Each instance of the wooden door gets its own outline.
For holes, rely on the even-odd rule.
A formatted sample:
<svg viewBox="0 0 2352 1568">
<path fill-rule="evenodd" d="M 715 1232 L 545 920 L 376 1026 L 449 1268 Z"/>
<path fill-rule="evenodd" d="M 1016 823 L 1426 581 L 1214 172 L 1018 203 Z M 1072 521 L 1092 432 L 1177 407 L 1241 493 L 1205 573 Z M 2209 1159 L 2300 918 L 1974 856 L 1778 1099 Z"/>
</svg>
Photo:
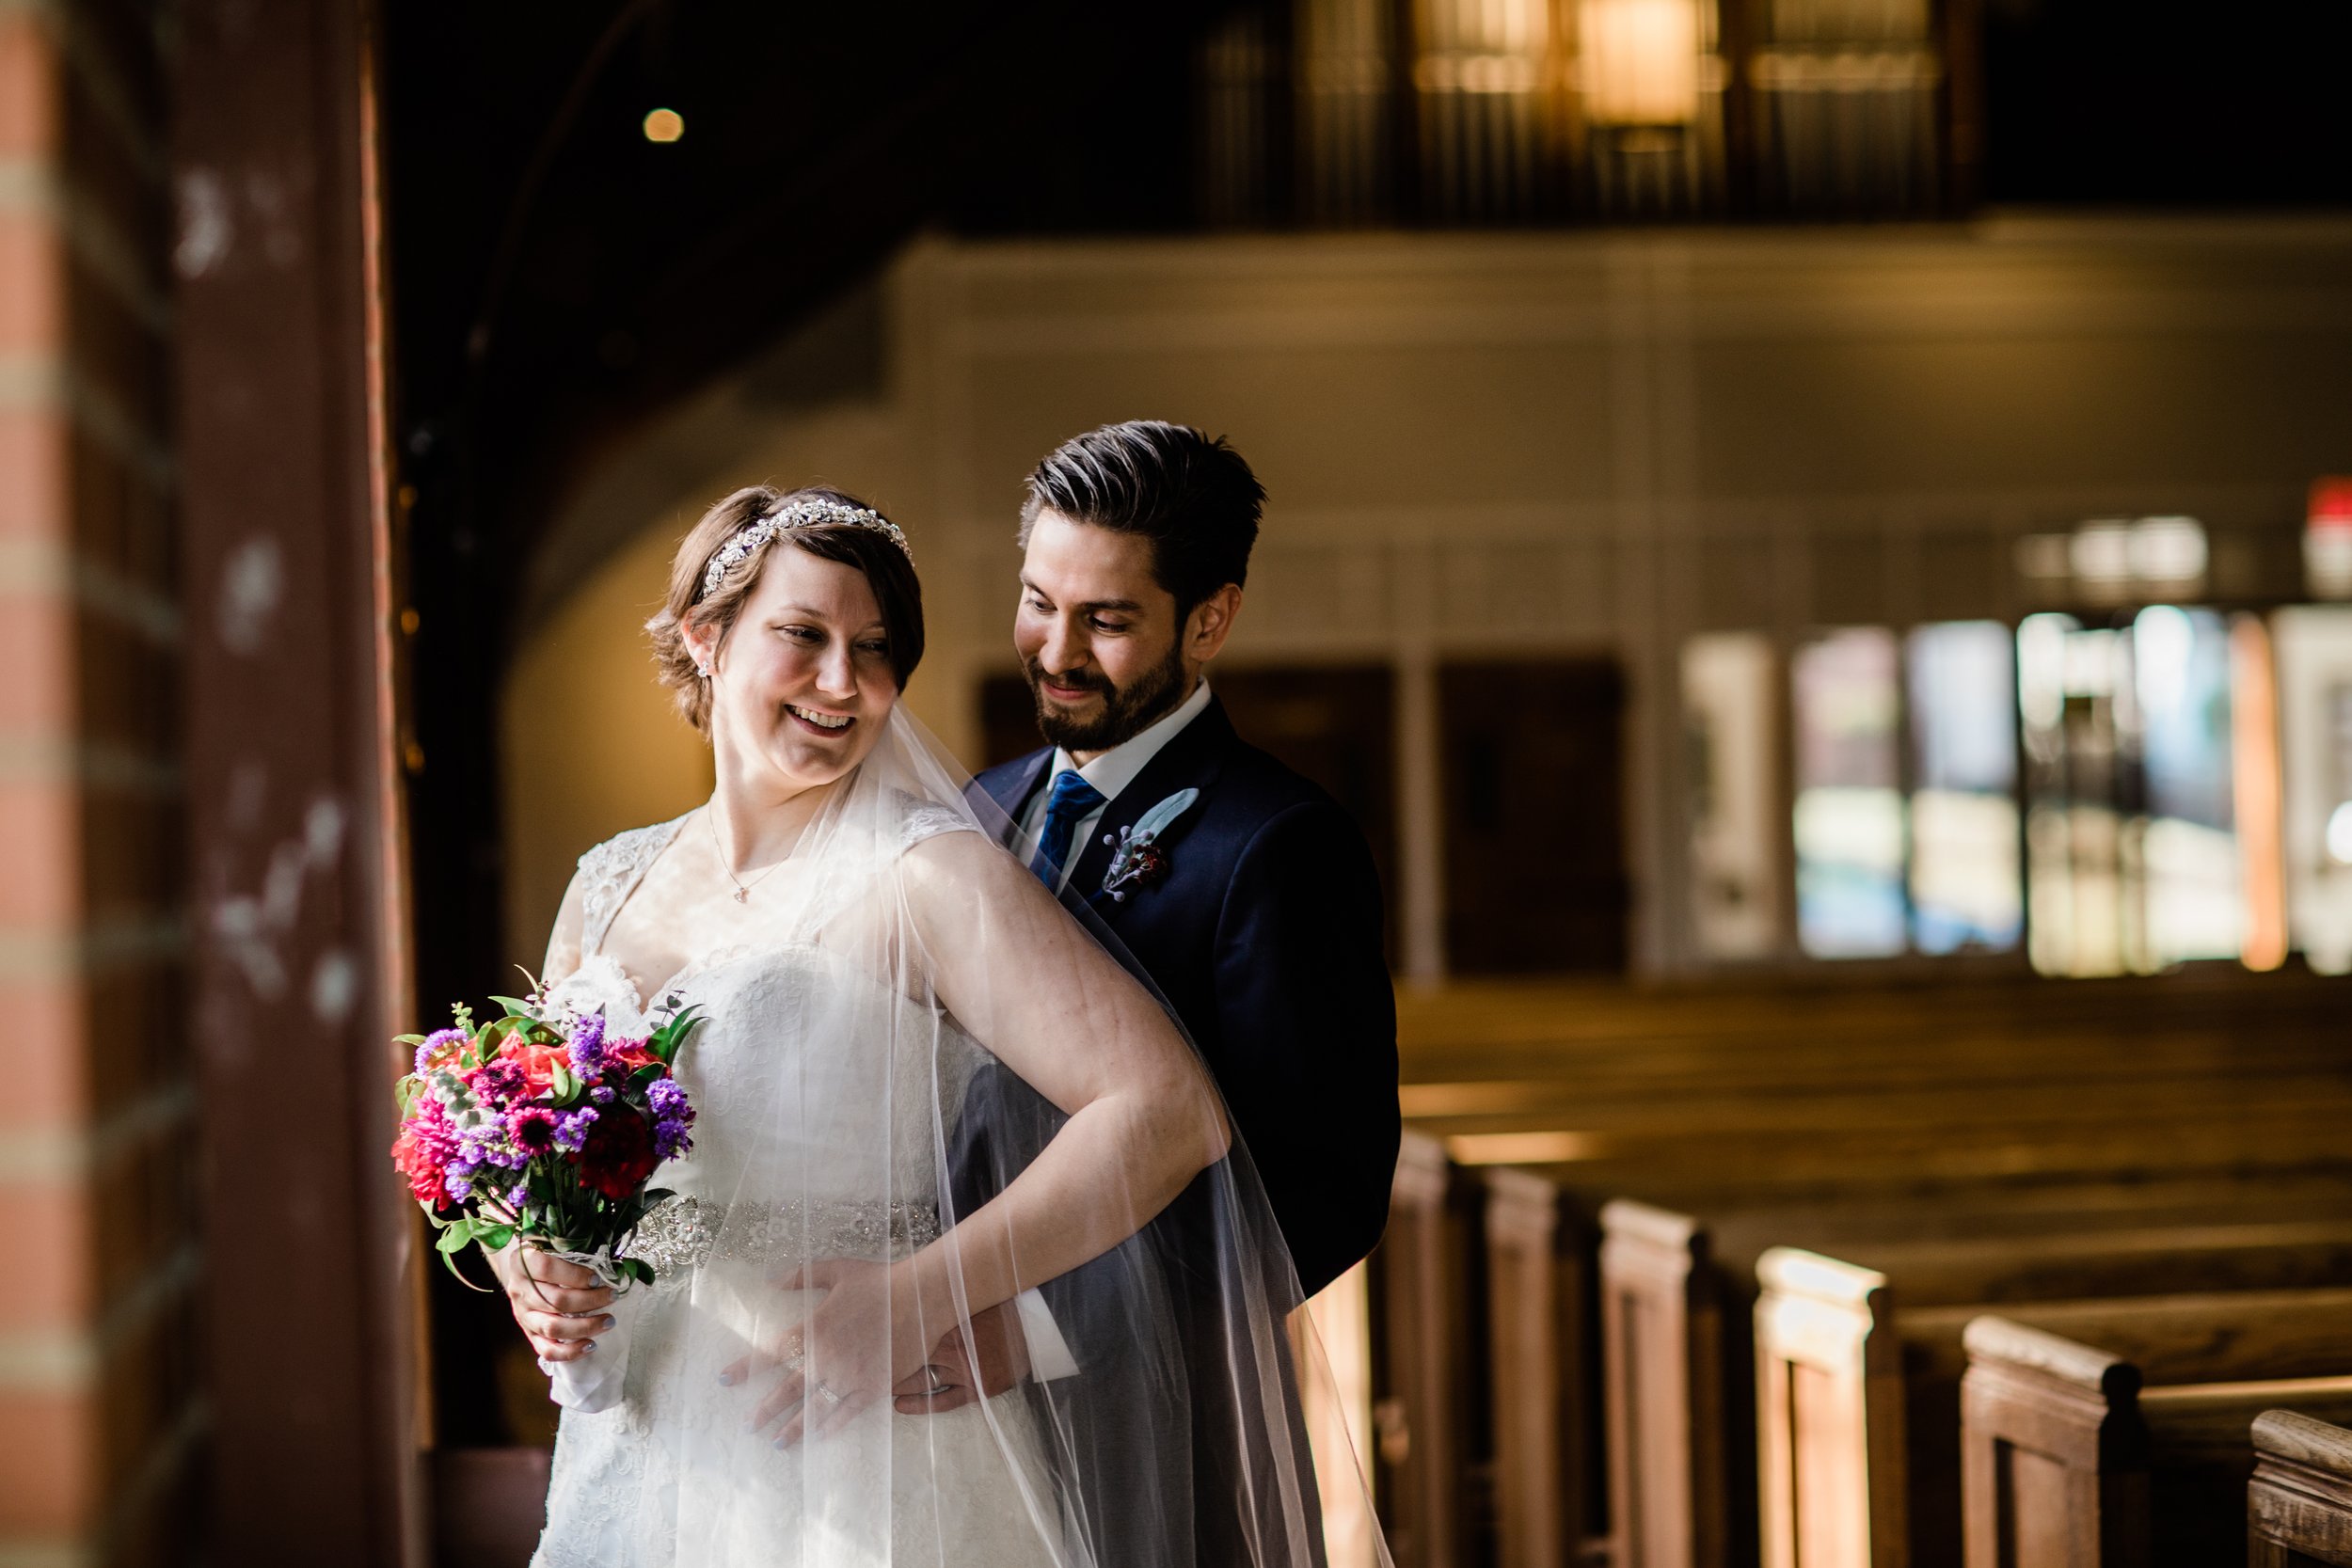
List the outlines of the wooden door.
<svg viewBox="0 0 2352 1568">
<path fill-rule="evenodd" d="M 1448 663 L 1438 671 L 1448 965 L 1454 974 L 1624 973 L 1628 958 L 1630 882 L 1627 872 L 1623 796 L 1625 681 L 1614 659 Z"/>
</svg>

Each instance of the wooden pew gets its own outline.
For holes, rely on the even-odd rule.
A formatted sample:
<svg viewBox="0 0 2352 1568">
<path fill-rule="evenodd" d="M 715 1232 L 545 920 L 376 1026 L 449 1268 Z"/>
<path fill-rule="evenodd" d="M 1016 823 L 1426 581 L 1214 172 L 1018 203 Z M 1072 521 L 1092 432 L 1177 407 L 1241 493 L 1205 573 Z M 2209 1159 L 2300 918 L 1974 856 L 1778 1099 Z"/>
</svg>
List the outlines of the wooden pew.
<svg viewBox="0 0 2352 1568">
<path fill-rule="evenodd" d="M 1919 1568 L 1960 1561 L 1963 1340 L 1978 1306 L 1896 1309 L 1885 1274 L 1814 1255 L 1779 1249 L 1757 1265 L 1765 1289 L 1757 1306 L 1759 1489 L 1766 1502 L 1764 1562 L 1790 1568 L 1903 1561 Z M 2352 1289 L 2238 1291 L 2020 1304 L 2002 1310 L 2036 1334 L 2095 1334 L 2171 1376 L 2194 1380 L 2231 1364 L 2266 1367 L 2284 1376 L 2352 1368 Z"/>
<path fill-rule="evenodd" d="M 1869 1243 L 1855 1252 L 1883 1273 L 1826 1258 L 1794 1267 L 1788 1248 L 1752 1253 L 1756 1227 L 1726 1223 L 1727 1246 L 1694 1219 L 1620 1200 L 1604 1209 L 1600 1272 L 1612 1515 L 1620 1568 L 1675 1568 L 1749 1558 L 1742 1527 L 1789 1518 L 1751 1489 L 1788 1485 L 1750 1459 L 1761 1412 L 1803 1384 L 1817 1410 L 1838 1388 L 1852 1429 L 1883 1443 L 1886 1416 L 1870 1424 L 1868 1358 L 1893 1340 L 1879 1314 L 1887 1309 L 1886 1278 L 1905 1301 L 1925 1307 L 2226 1288 L 2305 1287 L 2352 1279 L 2352 1220 L 2148 1227 L 2112 1223 L 2073 1232 L 2038 1229 L 2045 1215 L 2027 1215 L 2028 1234 L 2001 1233 L 2016 1217 L 2001 1211 L 1937 1212 L 1939 1228 L 1993 1232 Z M 1912 1530 L 1930 1561 L 1955 1560 L 1958 1512 L 1954 1501 Z M 1877 1536 L 1884 1538 L 1904 1488 L 1881 1468 Z M 1956 1431 L 1959 1319 L 1947 1323 L 1950 1431 Z M 1739 1284 L 1750 1256 L 1764 1291 L 1751 1318 Z M 1952 1436 L 1924 1441 L 1947 1472 Z M 1817 1218 L 1822 1231 L 1838 1227 L 1831 1213 Z M 1843 1333 L 1844 1359 L 1832 1359 Z"/>
<path fill-rule="evenodd" d="M 2352 1568 L 2352 1431 L 2288 1410 L 2268 1410 L 2256 1418 L 2251 1429 L 2256 1468 L 2248 1491 L 2249 1568 L 2302 1568 L 2318 1563 Z"/>
<path fill-rule="evenodd" d="M 1964 1331 L 1968 1368 L 1963 1390 L 1966 1562 L 1973 1568 L 2042 1560 L 2070 1568 L 2200 1568 L 2236 1553 L 2254 1456 L 2247 1434 L 2259 1413 L 2281 1406 L 2322 1419 L 2352 1418 L 2352 1358 L 2344 1342 L 2349 1311 L 2342 1292 L 2325 1292 L 2325 1301 L 2180 1324 L 2177 1338 L 2151 1333 L 2147 1321 L 2082 1323 L 2080 1339 L 1995 1317 L 1978 1318 Z M 2217 1323 L 2239 1332 L 2216 1338 Z"/>
<path fill-rule="evenodd" d="M 1438 1142 L 1408 1132 L 1401 1148 L 1389 1227 L 1372 1258 L 1372 1306 L 1375 1343 L 1375 1450 L 1380 1481 L 1375 1492 L 1396 1568 L 1460 1568 L 1471 1560 L 1471 1538 L 1478 1522 L 1470 1459 L 1473 1298 L 1470 1289 L 1471 1239 L 1464 1218 L 1463 1190 Z"/>
<path fill-rule="evenodd" d="M 1604 1207 L 1598 1260 L 1611 1556 L 1617 1568 L 1720 1568 L 1730 1560 L 1732 1521 L 1724 1460 L 1723 1290 L 1712 1267 L 1708 1234 L 1696 1219 L 1621 1199 Z"/>
<path fill-rule="evenodd" d="M 1583 1558 L 1594 1524 L 1589 1478 L 1594 1460 L 1588 1367 L 1593 1352 L 1590 1318 L 1591 1244 L 1583 1220 L 1555 1182 L 1502 1166 L 1485 1172 L 1488 1376 L 1495 1515 L 1495 1560 L 1499 1568 L 1562 1568 Z"/>
<path fill-rule="evenodd" d="M 2057 1236 L 2083 1226 L 2082 1211 L 2110 1207 L 2169 1227 L 2219 1214 L 2216 1195 L 2241 1191 L 2265 1215 L 2352 1212 L 2340 1129 L 2352 1106 L 2337 987 L 2291 975 L 2250 985 L 2184 976 L 2163 982 L 2011 983 L 1812 989 L 1738 987 L 1680 993 L 1568 984 L 1469 986 L 1400 1000 L 1406 1117 L 1469 1166 L 1532 1168 L 1588 1205 L 1629 1192 L 1707 1216 L 1773 1202 L 1792 1218 L 1771 1241 L 1970 1232 L 1971 1219 L 1944 1225 L 1931 1215 L 1995 1207 Z M 1519 1511 L 1543 1442 L 1500 1357 L 1470 1375 L 1451 1465 L 1470 1503 L 1465 1539 L 1477 1535 L 1483 1403 L 1491 1403 L 1497 1531 L 1534 1540 L 1551 1525 Z M 1705 1499 L 1705 1458 L 1674 1469 L 1611 1467 L 1612 1534 L 1670 1544 L 1678 1529 L 1698 1561 L 1745 1561 L 1755 1512 L 1739 1500 L 1753 1468 L 1734 1465 L 1717 1493 L 1712 1558 L 1705 1516 L 1655 1506 L 1675 1492 Z M 1745 1414 L 1756 1386 L 1738 1350 L 1750 1332 L 1744 1282 L 1709 1299 L 1687 1237 L 1681 1264 L 1656 1274 L 1651 1292 L 1602 1290 L 1601 1317 L 1661 1307 L 1687 1320 L 1712 1312 L 1735 1352 L 1716 1351 L 1715 1394 L 1697 1407 L 1735 1411 L 1730 1445 L 1744 1453 L 1756 1429 Z M 1541 1307 L 1504 1286 L 1470 1316 L 1499 1344 L 1529 1330 Z M 1640 1441 L 1690 1454 L 1705 1432 L 1668 1433 L 1690 1400 L 1641 1398 Z M 2108 1285 L 2069 1281 L 2062 1248 L 2028 1264 L 2010 1300 Z M 1538 1244 L 1488 1225 L 1486 1268 L 1496 1283 L 1531 1276 L 1513 1255 Z M 1858 1214 L 1849 1227 L 1806 1226 L 1821 1213 Z M 1609 1365 L 1594 1381 L 1624 1389 L 1629 1369 Z M 1687 1323 L 1644 1342 L 1690 1344 Z M 1719 1249 L 1735 1262 L 1763 1250 L 1734 1242 Z M 1724 1354 L 1740 1367 L 1726 1386 Z"/>
</svg>

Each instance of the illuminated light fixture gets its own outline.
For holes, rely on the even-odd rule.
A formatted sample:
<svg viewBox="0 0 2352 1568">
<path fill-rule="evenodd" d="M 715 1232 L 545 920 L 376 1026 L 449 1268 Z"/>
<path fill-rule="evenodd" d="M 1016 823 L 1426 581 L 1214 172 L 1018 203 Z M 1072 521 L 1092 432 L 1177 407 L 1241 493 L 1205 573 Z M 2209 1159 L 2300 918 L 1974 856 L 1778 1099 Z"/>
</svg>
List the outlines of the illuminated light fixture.
<svg viewBox="0 0 2352 1568">
<path fill-rule="evenodd" d="M 1697 119 L 1702 82 L 1700 0 L 1582 0 L 1579 9 L 1580 84 L 1586 120 L 1597 126 L 1663 128 L 1685 126 Z"/>
<path fill-rule="evenodd" d="M 2080 592 L 2092 600 L 2119 602 L 2127 595 L 2133 574 L 2130 524 L 2119 520 L 2086 523 L 2075 531 L 2070 544 L 2070 564 Z"/>
<path fill-rule="evenodd" d="M 2136 520 L 2106 519 L 2084 523 L 2071 532 L 2025 535 L 2014 544 L 2013 563 L 2020 578 L 2045 593 L 2063 593 L 2093 604 L 2121 604 L 2151 594 L 2194 593 L 2203 588 L 2211 557 L 2206 531 L 2199 520 L 2185 516 L 2150 516 Z M 2352 564 L 2352 518 L 2347 518 L 2345 540 L 2348 564 Z"/>
<path fill-rule="evenodd" d="M 2205 531 L 2196 519 L 2182 516 L 2142 518 L 2133 525 L 2128 545 L 2132 578 L 2144 584 L 2201 585 L 2209 560 Z"/>
<path fill-rule="evenodd" d="M 2328 817 L 2325 830 L 2325 843 L 2329 859 L 2339 864 L 2352 865 L 2352 800 L 2337 804 Z"/>
<path fill-rule="evenodd" d="M 643 134 L 647 141 L 659 144 L 674 143 L 681 139 L 684 133 L 684 121 L 680 113 L 666 107 L 657 107 L 646 115 L 643 122 Z"/>
<path fill-rule="evenodd" d="M 2307 589 L 2314 598 L 2352 599 L 2352 478 L 2329 477 L 2312 483 L 2303 547 Z"/>
</svg>

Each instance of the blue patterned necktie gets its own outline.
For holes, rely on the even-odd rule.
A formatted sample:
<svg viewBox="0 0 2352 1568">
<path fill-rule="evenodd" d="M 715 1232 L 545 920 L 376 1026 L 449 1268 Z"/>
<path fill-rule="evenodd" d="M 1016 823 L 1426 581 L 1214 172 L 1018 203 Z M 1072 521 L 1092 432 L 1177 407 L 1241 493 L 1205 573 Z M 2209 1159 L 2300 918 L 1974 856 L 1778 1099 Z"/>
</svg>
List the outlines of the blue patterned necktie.
<svg viewBox="0 0 2352 1568">
<path fill-rule="evenodd" d="M 1087 782 L 1076 769 L 1069 769 L 1057 776 L 1052 788 L 1031 868 L 1050 891 L 1059 891 L 1061 870 L 1070 859 L 1075 829 L 1079 821 L 1106 803 L 1106 798 Z"/>
</svg>

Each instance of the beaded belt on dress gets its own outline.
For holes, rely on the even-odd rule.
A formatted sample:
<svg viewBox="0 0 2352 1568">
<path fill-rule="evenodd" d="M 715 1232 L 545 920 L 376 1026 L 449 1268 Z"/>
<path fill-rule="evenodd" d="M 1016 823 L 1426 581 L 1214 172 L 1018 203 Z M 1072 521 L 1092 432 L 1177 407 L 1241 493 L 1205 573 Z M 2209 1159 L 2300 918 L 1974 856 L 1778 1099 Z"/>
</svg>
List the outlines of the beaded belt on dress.
<svg viewBox="0 0 2352 1568">
<path fill-rule="evenodd" d="M 842 1257 L 872 1259 L 900 1256 L 929 1243 L 940 1234 L 935 1205 L 905 1201 L 875 1202 L 707 1203 L 691 1195 L 668 1200 L 643 1219 L 626 1248 L 627 1255 L 649 1262 L 660 1275 L 702 1264 L 714 1257 L 759 1261 Z"/>
</svg>

